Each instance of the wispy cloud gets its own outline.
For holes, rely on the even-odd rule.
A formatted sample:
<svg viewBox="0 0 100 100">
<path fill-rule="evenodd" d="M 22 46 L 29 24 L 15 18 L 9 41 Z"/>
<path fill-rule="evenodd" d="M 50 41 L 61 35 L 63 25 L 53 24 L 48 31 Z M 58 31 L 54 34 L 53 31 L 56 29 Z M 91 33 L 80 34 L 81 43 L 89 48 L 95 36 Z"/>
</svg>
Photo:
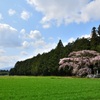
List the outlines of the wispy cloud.
<svg viewBox="0 0 100 100">
<path fill-rule="evenodd" d="M 6 51 L 4 49 L 0 49 L 0 55 L 3 55 Z"/>
<path fill-rule="evenodd" d="M 3 18 L 2 14 L 0 12 L 0 20 L 4 19 Z"/>
<path fill-rule="evenodd" d="M 28 20 L 30 18 L 31 14 L 27 11 L 22 11 L 21 16 L 22 19 L 24 20 Z"/>
<path fill-rule="evenodd" d="M 28 48 L 30 45 L 31 44 L 27 41 L 24 41 L 22 44 L 23 49 L 24 48 Z"/>
<path fill-rule="evenodd" d="M 25 56 L 29 54 L 25 51 L 22 51 L 21 54 L 23 56 Z"/>
<path fill-rule="evenodd" d="M 16 12 L 16 11 L 12 9 L 9 9 L 8 12 L 9 15 L 11 16 L 17 13 Z"/>
</svg>

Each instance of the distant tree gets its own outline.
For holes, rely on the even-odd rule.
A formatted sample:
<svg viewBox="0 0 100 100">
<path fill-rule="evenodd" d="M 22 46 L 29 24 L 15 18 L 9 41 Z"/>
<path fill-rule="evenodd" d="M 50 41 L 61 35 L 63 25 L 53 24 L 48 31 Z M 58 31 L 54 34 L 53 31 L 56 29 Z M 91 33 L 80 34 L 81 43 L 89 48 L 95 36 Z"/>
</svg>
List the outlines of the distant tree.
<svg viewBox="0 0 100 100">
<path fill-rule="evenodd" d="M 97 44 L 98 43 L 96 47 L 96 49 L 99 53 L 100 51 L 100 24 L 97 31 L 98 35 L 97 40 Z"/>
<path fill-rule="evenodd" d="M 91 36 L 92 38 L 96 38 L 97 36 L 96 27 L 94 27 L 92 28 L 92 32 Z"/>
<path fill-rule="evenodd" d="M 73 49 L 74 51 L 85 50 L 89 50 L 90 48 L 90 43 L 89 39 L 85 38 L 80 38 L 79 40 L 79 38 L 74 42 Z"/>
<path fill-rule="evenodd" d="M 9 74 L 10 75 L 16 75 L 15 70 L 15 68 L 11 68 Z"/>
<path fill-rule="evenodd" d="M 0 70 L 0 75 L 9 75 L 9 71 L 7 70 Z"/>
<path fill-rule="evenodd" d="M 99 24 L 98 30 L 98 34 L 100 37 L 100 26 Z"/>
<path fill-rule="evenodd" d="M 96 27 L 94 27 L 92 28 L 91 39 L 91 48 L 92 50 L 96 50 L 96 48 L 98 44 L 98 36 L 96 31 Z"/>
<path fill-rule="evenodd" d="M 59 48 L 64 47 L 62 41 L 60 39 L 59 41 L 56 48 Z"/>
</svg>

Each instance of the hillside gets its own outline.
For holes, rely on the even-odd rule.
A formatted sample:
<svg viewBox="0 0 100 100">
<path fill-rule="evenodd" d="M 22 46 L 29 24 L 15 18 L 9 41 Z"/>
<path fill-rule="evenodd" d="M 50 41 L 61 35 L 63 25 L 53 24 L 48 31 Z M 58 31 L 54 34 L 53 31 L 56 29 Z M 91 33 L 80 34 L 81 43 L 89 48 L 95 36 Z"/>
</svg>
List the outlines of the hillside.
<svg viewBox="0 0 100 100">
<path fill-rule="evenodd" d="M 74 41 L 75 42 L 69 43 L 65 46 L 63 46 L 63 44 L 61 40 L 60 39 L 56 47 L 54 47 L 56 48 L 50 51 L 51 52 L 41 54 L 41 55 L 39 54 L 36 56 L 32 58 L 28 59 L 24 61 L 19 61 L 15 64 L 14 68 L 11 68 L 10 73 L 10 75 L 36 75 L 34 76 L 41 75 L 66 75 L 63 72 L 58 70 L 59 66 L 59 61 L 61 58 L 68 57 L 69 53 L 73 52 L 71 51 L 89 50 L 94 50 L 98 52 L 100 52 L 100 25 L 96 31 L 96 28 L 94 27 L 92 28 L 91 37 L 92 38 L 78 38 Z M 70 73 L 67 74 L 70 75 Z"/>
</svg>

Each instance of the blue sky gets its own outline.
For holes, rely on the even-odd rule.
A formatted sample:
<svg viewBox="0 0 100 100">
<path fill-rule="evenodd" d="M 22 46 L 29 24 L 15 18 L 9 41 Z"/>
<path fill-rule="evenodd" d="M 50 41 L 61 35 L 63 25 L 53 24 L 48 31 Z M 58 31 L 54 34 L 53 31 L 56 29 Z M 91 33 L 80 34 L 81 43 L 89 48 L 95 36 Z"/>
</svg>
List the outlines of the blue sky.
<svg viewBox="0 0 100 100">
<path fill-rule="evenodd" d="M 100 0 L 0 0 L 0 69 L 5 69 L 13 67 L 16 62 L 22 60 L 32 57 L 38 54 L 39 53 L 47 52 L 54 48 L 57 44 L 60 38 L 63 42 L 65 46 L 69 41 L 70 43 L 79 37 L 89 37 L 91 33 L 91 30 L 93 26 L 98 27 L 100 23 L 100 12 L 99 14 L 100 8 Z"/>
</svg>

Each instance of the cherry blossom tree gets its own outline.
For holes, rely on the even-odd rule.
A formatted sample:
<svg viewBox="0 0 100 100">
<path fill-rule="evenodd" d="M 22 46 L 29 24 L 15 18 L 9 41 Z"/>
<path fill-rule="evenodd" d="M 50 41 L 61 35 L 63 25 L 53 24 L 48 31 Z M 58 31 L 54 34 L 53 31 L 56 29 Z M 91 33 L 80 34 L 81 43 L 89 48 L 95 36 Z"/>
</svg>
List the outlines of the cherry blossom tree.
<svg viewBox="0 0 100 100">
<path fill-rule="evenodd" d="M 65 68 L 68 67 L 68 71 L 70 69 L 72 69 L 71 74 L 74 75 L 81 76 L 85 76 L 89 74 L 93 74 L 94 72 L 93 73 L 93 68 L 95 68 L 100 69 L 100 53 L 97 52 L 92 50 L 83 50 L 81 51 L 75 51 L 71 52 L 68 56 L 68 58 L 64 58 L 60 59 L 59 63 L 60 67 L 59 65 L 59 70 L 63 69 L 63 70 L 67 69 Z"/>
</svg>

